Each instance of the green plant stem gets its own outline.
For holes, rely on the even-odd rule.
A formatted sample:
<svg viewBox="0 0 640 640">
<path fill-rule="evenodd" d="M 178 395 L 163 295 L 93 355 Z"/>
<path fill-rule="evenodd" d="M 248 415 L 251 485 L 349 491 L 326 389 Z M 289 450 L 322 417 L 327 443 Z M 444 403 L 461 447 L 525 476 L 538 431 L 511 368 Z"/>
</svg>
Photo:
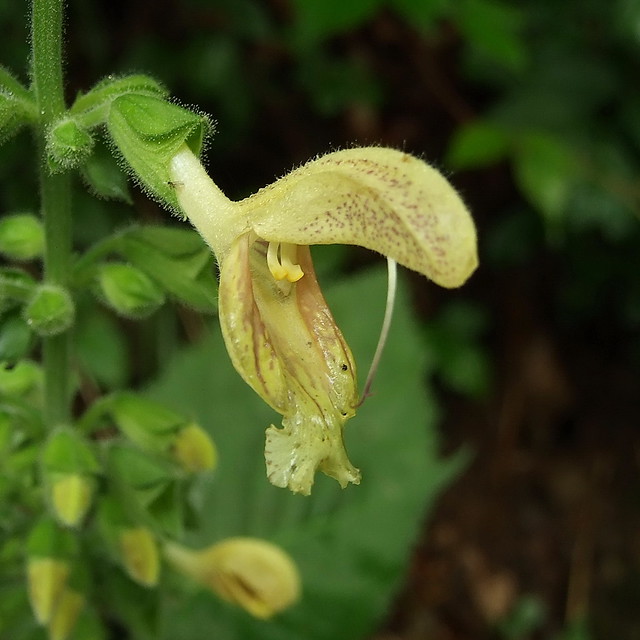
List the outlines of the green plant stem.
<svg viewBox="0 0 640 640">
<path fill-rule="evenodd" d="M 31 44 L 32 48 L 32 79 L 39 117 L 36 131 L 40 156 L 41 207 L 45 230 L 44 280 L 48 283 L 66 286 L 69 280 L 71 256 L 71 186 L 69 176 L 65 174 L 53 175 L 49 172 L 45 153 L 46 133 L 49 127 L 65 110 L 62 69 L 62 36 L 63 0 L 33 0 Z M 70 421 L 70 335 L 65 333 L 43 339 L 43 356 L 45 396 L 45 422 L 49 428 Z"/>
</svg>

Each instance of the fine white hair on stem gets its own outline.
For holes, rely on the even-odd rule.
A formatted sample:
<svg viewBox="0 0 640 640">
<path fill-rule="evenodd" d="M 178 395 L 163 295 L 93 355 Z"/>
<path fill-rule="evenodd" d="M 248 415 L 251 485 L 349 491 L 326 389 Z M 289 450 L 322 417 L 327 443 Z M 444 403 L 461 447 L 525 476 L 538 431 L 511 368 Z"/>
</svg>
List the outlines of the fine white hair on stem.
<svg viewBox="0 0 640 640">
<path fill-rule="evenodd" d="M 388 285 L 385 312 L 381 329 L 377 345 L 366 379 L 360 401 L 358 406 L 361 406 L 370 394 L 370 390 L 374 381 L 382 354 L 387 340 L 392 320 L 394 309 L 397 287 L 397 261 L 387 257 L 388 279 Z"/>
</svg>

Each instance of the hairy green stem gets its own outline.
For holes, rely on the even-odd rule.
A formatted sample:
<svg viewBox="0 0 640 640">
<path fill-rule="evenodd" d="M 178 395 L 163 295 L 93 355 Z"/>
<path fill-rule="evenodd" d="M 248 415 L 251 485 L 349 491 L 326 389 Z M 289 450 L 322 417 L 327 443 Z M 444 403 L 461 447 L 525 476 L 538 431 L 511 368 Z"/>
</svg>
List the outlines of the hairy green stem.
<svg viewBox="0 0 640 640">
<path fill-rule="evenodd" d="M 45 152 L 46 133 L 49 127 L 65 110 L 62 68 L 62 38 L 63 0 L 33 0 L 31 25 L 32 71 L 33 88 L 38 108 L 38 119 L 37 134 L 40 157 L 41 210 L 44 222 L 46 243 L 44 261 L 44 278 L 47 283 L 67 286 L 70 275 L 71 249 L 71 188 L 69 176 L 65 174 L 53 175 L 49 172 Z M 43 342 L 43 359 L 45 382 L 45 422 L 49 428 L 70 421 L 70 335 L 66 332 L 59 335 L 45 338 Z"/>
</svg>

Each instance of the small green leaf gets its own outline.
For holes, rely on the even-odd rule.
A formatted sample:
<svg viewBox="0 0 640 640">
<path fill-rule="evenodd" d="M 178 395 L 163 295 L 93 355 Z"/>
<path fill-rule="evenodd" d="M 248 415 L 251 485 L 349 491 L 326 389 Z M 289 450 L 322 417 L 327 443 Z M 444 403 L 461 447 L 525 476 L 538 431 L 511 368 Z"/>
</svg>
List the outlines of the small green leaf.
<svg viewBox="0 0 640 640">
<path fill-rule="evenodd" d="M 379 7 L 383 4 L 383 0 L 324 0 L 320 3 L 307 0 L 294 0 L 295 17 L 295 41 L 299 47 L 307 47 L 331 36 L 357 26 L 375 14 Z"/>
<path fill-rule="evenodd" d="M 462 31 L 466 41 L 473 47 L 508 69 L 516 71 L 522 71 L 528 62 L 528 52 L 525 46 L 525 40 L 521 33 L 523 22 L 523 14 L 520 8 L 499 0 L 463 0 L 455 5 L 458 26 Z"/>
<path fill-rule="evenodd" d="M 37 119 L 37 110 L 31 93 L 4 67 L 0 66 L 0 145 L 16 133 L 24 124 Z"/>
</svg>

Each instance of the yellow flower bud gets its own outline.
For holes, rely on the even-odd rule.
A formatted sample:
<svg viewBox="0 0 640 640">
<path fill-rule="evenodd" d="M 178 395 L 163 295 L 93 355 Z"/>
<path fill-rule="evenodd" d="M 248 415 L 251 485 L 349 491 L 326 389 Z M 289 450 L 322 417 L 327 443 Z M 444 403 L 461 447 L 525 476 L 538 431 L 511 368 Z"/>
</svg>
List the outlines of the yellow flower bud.
<svg viewBox="0 0 640 640">
<path fill-rule="evenodd" d="M 217 460 L 217 452 L 214 443 L 208 434 L 197 424 L 191 423 L 177 432 L 172 448 L 172 455 L 187 472 L 195 473 L 210 470 L 215 467 Z"/>
<path fill-rule="evenodd" d="M 85 599 L 81 593 L 72 589 L 65 589 L 60 596 L 48 626 L 49 636 L 49 640 L 66 640 L 73 630 L 79 615 L 84 605 Z"/>
<path fill-rule="evenodd" d="M 124 567 L 130 577 L 139 584 L 146 587 L 153 587 L 157 585 L 159 577 L 160 567 L 159 553 L 156 541 L 152 533 L 146 528 L 141 526 L 123 530 L 119 536 L 119 543 Z"/>
<path fill-rule="evenodd" d="M 62 474 L 52 481 L 51 493 L 52 501 L 56 517 L 63 524 L 70 527 L 77 527 L 84 517 L 90 505 L 93 491 L 93 482 L 91 478 L 80 474 Z"/>
<path fill-rule="evenodd" d="M 301 590 L 299 574 L 295 564 L 289 555 L 275 545 L 260 539 L 238 537 L 228 539 L 199 551 L 194 551 L 173 543 L 168 543 L 165 547 L 165 555 L 175 568 L 205 586 L 224 599 L 241 606 L 255 617 L 266 619 L 287 608 L 299 599 Z"/>
<path fill-rule="evenodd" d="M 27 578 L 29 598 L 34 615 L 39 624 L 45 625 L 50 622 L 56 604 L 61 594 L 64 590 L 69 573 L 69 564 L 63 560 L 52 558 L 31 558 L 27 564 Z"/>
</svg>

